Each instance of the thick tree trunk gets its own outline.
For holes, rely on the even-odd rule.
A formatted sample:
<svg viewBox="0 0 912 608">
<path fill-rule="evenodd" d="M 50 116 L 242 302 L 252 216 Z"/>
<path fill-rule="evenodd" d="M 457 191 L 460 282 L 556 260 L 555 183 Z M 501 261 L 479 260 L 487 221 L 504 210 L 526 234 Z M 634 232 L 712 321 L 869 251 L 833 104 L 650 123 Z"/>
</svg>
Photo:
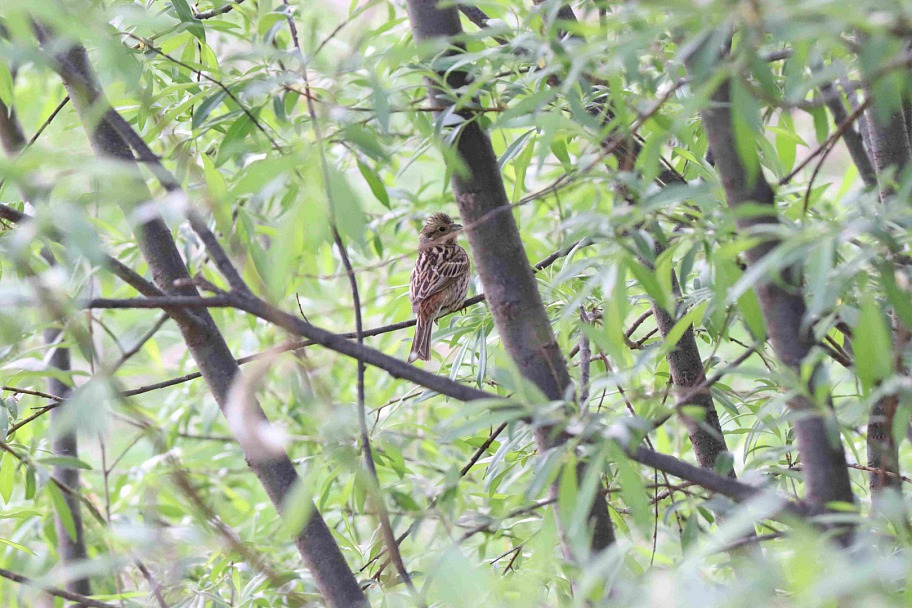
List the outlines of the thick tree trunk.
<svg viewBox="0 0 912 608">
<path fill-rule="evenodd" d="M 114 158 L 137 170 L 136 188 L 142 191 L 146 188 L 125 134 L 119 132 L 112 121 L 114 109 L 108 109 L 99 121 L 99 106 L 104 109 L 108 105 L 99 89 L 84 48 L 75 45 L 68 51 L 56 55 L 57 69 L 63 77 L 73 104 L 90 136 L 91 143 L 99 156 Z M 314 507 L 304 527 L 294 540 L 326 602 L 332 607 L 367 606 L 367 600 L 319 512 Z M 175 320 L 194 359 L 215 399 L 224 411 L 232 384 L 239 372 L 238 365 L 208 311 L 200 309 L 193 318 L 175 314 Z M 198 292 L 190 284 L 188 270 L 180 256 L 170 231 L 160 217 L 153 217 L 137 228 L 136 237 L 141 252 L 148 264 L 157 285 L 168 294 L 197 296 Z M 281 512 L 295 485 L 300 481 L 294 466 L 285 454 L 267 457 L 247 453 L 247 461 L 277 509 Z M 265 421 L 265 414 L 254 404 L 256 416 Z M 42 31 L 42 42 L 47 42 L 48 35 Z M 180 280 L 182 287 L 174 286 Z"/>
<path fill-rule="evenodd" d="M 534 383 L 549 400 L 572 399 L 573 385 L 536 285 L 504 187 L 494 151 L 487 135 L 473 119 L 460 126 L 456 149 L 467 170 L 467 176 L 454 170 L 452 185 L 478 272 L 494 322 L 505 349 L 523 376 Z M 458 12 L 454 6 L 434 0 L 408 0 L 410 22 L 416 40 L 451 39 L 462 33 Z M 614 534 L 604 497 L 598 494 L 592 506 L 589 520 L 593 533 L 591 549 L 598 552 L 614 542 Z M 537 445 L 541 454 L 565 442 L 566 438 L 556 429 L 541 427 L 536 430 Z M 465 73 L 453 71 L 446 75 L 449 86 L 456 89 L 465 83 Z M 433 106 L 444 107 L 449 105 L 448 97 L 433 89 L 429 93 Z M 570 551 L 565 543 L 565 554 L 569 556 Z"/>
<path fill-rule="evenodd" d="M 776 225 L 778 221 L 774 205 L 774 193 L 761 173 L 750 179 L 748 170 L 741 160 L 734 139 L 730 106 L 729 82 L 725 80 L 713 93 L 710 104 L 701 111 L 701 117 L 725 192 L 728 204 L 735 212 L 742 211 L 737 220 L 738 226 L 745 233 L 766 225 Z M 838 423 L 829 408 L 819 407 L 801 394 L 795 394 L 788 403 L 797 414 L 794 423 L 800 455 L 803 462 L 807 501 L 823 511 L 830 501 L 854 502 L 844 452 L 839 436 Z M 756 286 L 769 337 L 776 353 L 782 363 L 798 372 L 814 343 L 809 328 L 803 325 L 806 310 L 796 269 L 788 267 L 778 279 L 768 278 Z M 779 244 L 775 239 L 768 239 L 747 251 L 748 265 L 757 265 Z M 745 216 L 743 207 L 760 205 L 767 210 L 759 216 L 755 213 Z M 813 395 L 813 379 L 807 391 Z"/>
</svg>

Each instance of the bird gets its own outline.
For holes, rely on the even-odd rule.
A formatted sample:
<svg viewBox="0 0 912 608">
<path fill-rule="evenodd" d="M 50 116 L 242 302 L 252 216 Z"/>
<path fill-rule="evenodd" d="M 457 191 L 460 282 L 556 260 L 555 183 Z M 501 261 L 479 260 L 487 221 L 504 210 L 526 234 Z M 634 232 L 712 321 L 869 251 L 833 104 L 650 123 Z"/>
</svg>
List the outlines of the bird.
<svg viewBox="0 0 912 608">
<path fill-rule="evenodd" d="M 408 361 L 413 362 L 418 359 L 430 361 L 430 351 L 432 323 L 442 316 L 458 310 L 464 302 L 470 279 L 470 263 L 468 252 L 456 242 L 463 227 L 445 213 L 439 212 L 429 216 L 419 234 L 418 257 L 410 279 L 409 299 L 417 319 L 416 329 Z"/>
</svg>

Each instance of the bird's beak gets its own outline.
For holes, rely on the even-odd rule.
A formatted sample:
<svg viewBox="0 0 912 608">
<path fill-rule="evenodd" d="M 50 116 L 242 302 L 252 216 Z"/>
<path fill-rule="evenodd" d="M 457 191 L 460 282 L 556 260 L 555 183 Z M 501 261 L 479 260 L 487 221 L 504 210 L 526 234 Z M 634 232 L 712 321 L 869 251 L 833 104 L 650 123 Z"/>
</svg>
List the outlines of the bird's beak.
<svg viewBox="0 0 912 608">
<path fill-rule="evenodd" d="M 453 227 L 453 231 L 455 232 L 459 232 L 463 230 L 463 225 L 459 224 L 454 224 Z"/>
</svg>

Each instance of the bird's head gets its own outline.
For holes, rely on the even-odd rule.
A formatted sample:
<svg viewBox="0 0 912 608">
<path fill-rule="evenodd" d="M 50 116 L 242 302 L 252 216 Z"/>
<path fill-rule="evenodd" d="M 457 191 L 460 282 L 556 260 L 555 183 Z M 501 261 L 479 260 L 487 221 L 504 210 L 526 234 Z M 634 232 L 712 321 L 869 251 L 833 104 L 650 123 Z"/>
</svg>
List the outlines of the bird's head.
<svg viewBox="0 0 912 608">
<path fill-rule="evenodd" d="M 423 249 L 441 244 L 446 244 L 455 242 L 459 234 L 463 228 L 462 224 L 455 223 L 451 217 L 444 213 L 438 212 L 429 216 L 420 232 L 419 239 L 419 249 Z"/>
</svg>

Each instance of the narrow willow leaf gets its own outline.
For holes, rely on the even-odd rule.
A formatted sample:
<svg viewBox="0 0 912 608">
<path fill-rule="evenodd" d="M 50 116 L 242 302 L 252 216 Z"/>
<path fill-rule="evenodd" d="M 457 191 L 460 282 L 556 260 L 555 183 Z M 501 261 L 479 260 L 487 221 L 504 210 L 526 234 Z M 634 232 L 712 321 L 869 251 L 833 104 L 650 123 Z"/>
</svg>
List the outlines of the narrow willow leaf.
<svg viewBox="0 0 912 608">
<path fill-rule="evenodd" d="M 200 21 L 195 18 L 187 0 L 171 0 L 171 3 L 182 23 L 186 24 L 187 30 L 203 43 L 206 43 L 205 30 Z"/>
<path fill-rule="evenodd" d="M 28 548 L 20 544 L 14 542 L 10 540 L 0 537 L 0 544 L 3 544 L 22 552 L 37 556 L 37 554 Z"/>
<path fill-rule="evenodd" d="M 54 483 L 50 483 L 46 486 L 50 495 L 57 514 L 68 535 L 75 542 L 77 537 L 74 518 L 64 497 L 60 489 Z"/>
<path fill-rule="evenodd" d="M 364 163 L 359 160 L 357 164 L 359 171 L 364 178 L 375 197 L 385 208 L 390 209 L 390 200 L 386 187 L 378 174 Z"/>
<path fill-rule="evenodd" d="M 4 503 L 8 504 L 12 494 L 15 478 L 16 460 L 8 453 L 3 453 L 0 462 L 0 495 L 3 499 Z"/>
<path fill-rule="evenodd" d="M 854 329 L 854 338 L 853 345 L 855 353 L 856 370 L 865 395 L 869 394 L 876 384 L 890 376 L 892 372 L 892 344 L 889 331 L 881 310 L 872 297 L 868 296 L 862 301 L 858 323 Z"/>
</svg>

